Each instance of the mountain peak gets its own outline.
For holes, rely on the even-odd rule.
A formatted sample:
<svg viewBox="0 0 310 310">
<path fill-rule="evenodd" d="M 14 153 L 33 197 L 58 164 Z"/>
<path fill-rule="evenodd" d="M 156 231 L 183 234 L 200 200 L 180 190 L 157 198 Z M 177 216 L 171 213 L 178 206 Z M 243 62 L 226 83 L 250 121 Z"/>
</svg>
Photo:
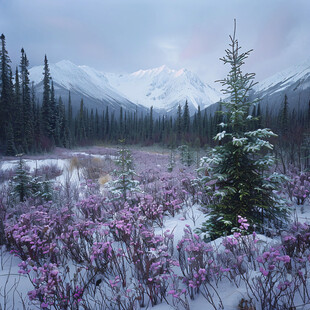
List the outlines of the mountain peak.
<svg viewBox="0 0 310 310">
<path fill-rule="evenodd" d="M 141 70 L 128 74 L 122 74 L 121 76 L 109 75 L 107 77 L 110 83 L 114 88 L 119 90 L 123 94 L 132 102 L 143 105 L 148 108 L 152 106 L 156 109 L 167 111 L 174 111 L 179 104 L 183 105 L 187 99 L 189 103 L 191 111 L 194 112 L 200 104 L 202 109 L 213 103 L 218 101 L 220 97 L 216 91 L 201 81 L 197 75 L 184 68 L 177 70 L 171 69 L 165 65 L 156 68 L 145 70 Z"/>
<path fill-rule="evenodd" d="M 134 72 L 130 74 L 136 77 L 141 78 L 142 78 L 146 76 L 155 76 L 164 73 L 168 73 L 174 71 L 167 66 L 166 65 L 162 65 L 162 66 L 155 68 L 151 69 L 147 69 L 143 70 L 141 69 L 135 72 Z"/>
<path fill-rule="evenodd" d="M 54 64 L 57 66 L 66 66 L 77 67 L 77 65 L 76 65 L 69 60 L 62 60 Z"/>
</svg>

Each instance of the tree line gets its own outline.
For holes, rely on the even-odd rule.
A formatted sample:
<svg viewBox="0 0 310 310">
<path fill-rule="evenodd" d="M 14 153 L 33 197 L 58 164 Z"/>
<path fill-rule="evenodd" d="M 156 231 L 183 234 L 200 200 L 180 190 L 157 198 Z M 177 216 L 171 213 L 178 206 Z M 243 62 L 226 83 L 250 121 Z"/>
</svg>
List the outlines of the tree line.
<svg viewBox="0 0 310 310">
<path fill-rule="evenodd" d="M 34 85 L 29 78 L 29 62 L 25 51 L 21 48 L 21 56 L 20 63 L 13 74 L 10 57 L 6 48 L 5 37 L 2 33 L 1 38 L 0 64 L 0 150 L 3 155 L 14 155 L 18 153 L 35 153 L 49 150 L 55 146 L 70 148 L 79 145 L 86 145 L 98 142 L 117 142 L 121 139 L 125 139 L 126 143 L 139 143 L 146 144 L 161 143 L 171 146 L 176 146 L 181 143 L 186 142 L 200 146 L 210 142 L 213 134 L 212 130 L 213 118 L 205 112 L 203 116 L 199 108 L 193 119 L 191 119 L 187 102 L 183 105 L 183 109 L 180 104 L 176 116 L 165 116 L 155 117 L 151 107 L 148 113 L 126 111 L 121 107 L 117 115 L 107 107 L 101 112 L 86 108 L 82 98 L 77 113 L 73 113 L 70 91 L 66 100 L 60 97 L 56 99 L 54 85 L 50 72 L 47 57 L 44 57 L 43 82 L 43 93 L 42 98 L 36 98 Z"/>
<path fill-rule="evenodd" d="M 37 98 L 34 87 L 29 78 L 29 63 L 25 50 L 21 49 L 20 63 L 13 74 L 10 58 L 6 48 L 5 36 L 1 34 L 0 67 L 0 153 L 7 155 L 14 155 L 20 153 L 36 153 L 49 150 L 56 146 L 70 148 L 81 145 L 90 145 L 96 143 L 117 143 L 121 139 L 125 139 L 126 143 L 149 145 L 156 143 L 171 147 L 187 144 L 193 147 L 214 146 L 219 143 L 212 138 L 222 129 L 219 125 L 226 119 L 222 109 L 224 102 L 220 102 L 215 113 L 207 109 L 202 111 L 198 106 L 198 111 L 191 116 L 187 102 L 181 103 L 178 107 L 176 115 L 169 115 L 156 116 L 151 106 L 148 113 L 126 111 L 121 107 L 117 114 L 107 108 L 100 112 L 96 109 L 87 109 L 82 98 L 77 113 L 73 112 L 70 91 L 67 98 L 56 98 L 54 86 L 48 63 L 47 56 L 44 57 L 43 79 L 43 93 L 42 98 Z M 300 168 L 304 167 L 309 168 L 310 130 L 310 102 L 307 113 L 296 110 L 288 109 L 289 99 L 286 95 L 278 115 L 270 114 L 267 106 L 263 112 L 259 104 L 249 109 L 249 114 L 256 120 L 251 123 L 249 130 L 265 127 L 270 128 L 280 136 L 274 140 L 276 154 L 285 170 L 289 164 L 299 165 Z"/>
</svg>

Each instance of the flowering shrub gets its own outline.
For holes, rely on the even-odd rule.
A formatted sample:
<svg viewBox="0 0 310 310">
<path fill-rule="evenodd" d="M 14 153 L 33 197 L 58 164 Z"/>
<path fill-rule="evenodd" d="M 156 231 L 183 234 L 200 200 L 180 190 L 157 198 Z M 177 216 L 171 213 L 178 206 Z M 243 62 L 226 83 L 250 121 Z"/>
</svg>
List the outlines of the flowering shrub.
<svg viewBox="0 0 310 310">
<path fill-rule="evenodd" d="M 33 285 L 34 289 L 28 292 L 29 300 L 33 302 L 39 302 L 41 309 L 78 309 L 83 297 L 84 291 L 84 287 L 79 286 L 83 282 L 80 274 L 83 270 L 78 269 L 74 277 L 74 280 L 67 279 L 70 271 L 69 267 L 67 267 L 67 271 L 62 273 L 56 264 L 49 263 L 40 267 L 34 266 L 32 268 L 32 278 L 29 274 L 30 270 L 26 267 L 32 264 L 28 259 L 27 263 L 23 261 L 20 265 L 20 273 L 28 274 Z M 78 281 L 79 285 L 76 284 Z"/>
<path fill-rule="evenodd" d="M 291 274 L 293 278 L 293 282 L 295 285 L 293 291 L 297 291 L 296 292 L 304 303 L 308 303 L 310 300 L 310 276 L 309 272 L 310 264 L 310 227 L 307 223 L 302 224 L 298 222 L 294 222 L 288 232 L 282 235 L 282 249 L 285 254 L 290 258 L 290 264 L 287 265 L 287 272 Z"/>
<path fill-rule="evenodd" d="M 111 257 L 110 262 L 113 270 L 118 270 L 118 274 L 121 278 L 125 287 L 126 270 L 121 270 L 119 266 L 124 266 L 124 258 L 132 265 L 132 272 L 138 282 L 137 286 L 140 291 L 141 298 L 140 303 L 142 307 L 145 304 L 144 295 L 147 295 L 152 305 L 156 305 L 160 300 L 162 301 L 165 295 L 168 285 L 167 279 L 172 271 L 172 267 L 178 263 L 171 258 L 171 254 L 173 236 L 168 231 L 163 236 L 155 234 L 153 229 L 147 226 L 148 219 L 140 211 L 139 206 L 133 207 L 126 205 L 125 208 L 117 213 L 117 218 L 109 223 L 109 228 L 114 240 L 118 242 L 122 242 L 124 249 L 119 249 L 118 252 L 114 250 L 110 252 Z"/>
<path fill-rule="evenodd" d="M 223 305 L 220 297 L 215 287 L 215 279 L 220 276 L 220 273 L 224 271 L 217 264 L 213 248 L 205 243 L 198 235 L 193 233 L 189 226 L 184 229 L 185 235 L 178 243 L 177 248 L 179 255 L 180 268 L 184 276 L 183 281 L 187 286 L 190 298 L 194 300 L 194 295 L 201 292 L 208 302 L 216 309 L 222 309 Z M 213 297 L 214 294 L 216 294 L 220 303 L 217 305 Z"/>
<path fill-rule="evenodd" d="M 17 223 L 11 226 L 8 222 L 5 229 L 8 242 L 11 248 L 11 252 L 18 256 L 23 260 L 30 259 L 40 264 L 48 259 L 52 262 L 57 262 L 57 257 L 56 253 L 60 250 L 59 249 L 55 239 L 55 234 L 50 225 L 50 219 L 48 213 L 44 211 L 33 210 L 32 212 L 21 215 Z"/>
<path fill-rule="evenodd" d="M 232 234 L 208 244 L 187 225 L 183 237 L 178 241 L 175 252 L 173 231 L 165 230 L 166 220 L 180 214 L 195 223 L 194 219 L 186 215 L 194 203 L 207 199 L 199 190 L 199 186 L 192 182 L 192 171 L 178 162 L 170 173 L 166 172 L 167 157 L 150 155 L 147 159 L 141 155 L 140 160 L 145 160 L 144 165 L 137 165 L 137 178 L 140 182 L 142 191 L 133 193 L 128 190 L 126 197 L 115 199 L 101 193 L 98 184 L 93 180 L 82 180 L 81 184 L 64 186 L 54 185 L 53 201 L 45 202 L 31 197 L 11 207 L 10 196 L 2 191 L 0 195 L 0 203 L 3 213 L 1 218 L 5 227 L 5 240 L 11 252 L 20 258 L 20 276 L 28 277 L 32 287 L 28 294 L 31 305 L 43 309 L 136 309 L 153 306 L 165 301 L 176 309 L 190 310 L 190 300 L 200 295 L 215 309 L 224 309 L 221 285 L 226 282 L 232 287 L 244 289 L 247 293 L 245 297 L 253 307 L 265 309 L 283 309 L 309 303 L 310 228 L 308 224 L 295 223 L 281 235 L 281 239 L 276 239 L 273 246 L 267 248 L 246 219 L 238 215 Z M 156 160 L 151 169 L 150 163 Z"/>
<path fill-rule="evenodd" d="M 89 195 L 89 196 L 82 200 L 77 202 L 76 206 L 81 212 L 84 218 L 92 220 L 94 222 L 98 221 L 100 222 L 105 220 L 108 215 L 108 213 L 106 209 L 108 207 L 109 203 L 105 198 L 98 195 Z"/>
<path fill-rule="evenodd" d="M 153 197 L 150 195 L 141 195 L 139 198 L 139 209 L 142 214 L 146 217 L 148 221 L 155 223 L 159 226 L 162 227 L 163 225 L 163 221 L 165 213 L 165 211 L 164 207 L 159 201 L 155 201 Z"/>
<path fill-rule="evenodd" d="M 257 257 L 257 261 L 259 266 L 259 270 L 260 274 L 253 279 L 253 288 L 255 291 L 255 296 L 260 302 L 261 308 L 270 310 L 273 309 L 280 309 L 284 306 L 293 306 L 293 300 L 288 292 L 292 284 L 291 277 L 287 273 L 287 267 L 290 262 L 290 256 L 281 254 L 280 248 L 270 248 L 270 250 L 265 252 L 260 256 Z"/>
<path fill-rule="evenodd" d="M 290 198 L 296 201 L 297 205 L 304 205 L 305 201 L 309 198 L 310 192 L 310 174 L 309 172 L 299 173 L 296 169 L 292 169 L 291 173 L 290 174 L 290 178 L 291 180 L 287 183 L 286 188 Z"/>
</svg>

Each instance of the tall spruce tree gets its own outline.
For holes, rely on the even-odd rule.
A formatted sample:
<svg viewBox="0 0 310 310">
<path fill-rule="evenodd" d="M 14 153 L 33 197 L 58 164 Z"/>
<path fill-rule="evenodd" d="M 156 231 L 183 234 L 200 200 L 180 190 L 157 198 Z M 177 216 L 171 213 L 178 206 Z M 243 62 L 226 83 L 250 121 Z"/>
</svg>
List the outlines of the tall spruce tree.
<svg viewBox="0 0 310 310">
<path fill-rule="evenodd" d="M 184 107 L 182 119 L 182 130 L 184 134 L 188 134 L 189 133 L 190 125 L 190 116 L 188 104 L 188 101 L 186 100 Z"/>
<path fill-rule="evenodd" d="M 33 129 L 33 110 L 31 98 L 30 86 L 29 73 L 28 69 L 29 63 L 25 52 L 23 48 L 21 50 L 21 60 L 20 64 L 21 82 L 22 97 L 23 115 L 23 123 L 24 137 L 22 142 L 24 151 L 27 152 L 31 150 L 33 146 L 33 138 L 34 134 Z"/>
<path fill-rule="evenodd" d="M 56 111 L 55 124 L 55 142 L 57 146 L 65 146 L 67 137 L 65 137 L 66 132 L 65 131 L 66 124 L 65 123 L 65 109 L 61 96 L 60 96 L 58 100 L 58 103 L 56 107 L 57 113 Z"/>
<path fill-rule="evenodd" d="M 254 84 L 255 74 L 249 73 L 243 74 L 241 68 L 251 51 L 241 52 L 238 42 L 235 36 L 235 28 L 234 35 L 230 37 L 230 48 L 226 50 L 226 56 L 220 59 L 226 64 L 230 65 L 230 70 L 226 78 L 220 81 L 224 89 L 224 94 L 230 96 L 223 103 L 225 107 L 225 123 L 221 123 L 222 131 L 215 136 L 215 140 L 222 140 L 223 144 L 211 150 L 209 155 L 201 160 L 200 179 L 210 197 L 210 204 L 208 205 L 209 215 L 201 230 L 208 233 L 212 239 L 230 233 L 234 227 L 238 227 L 238 215 L 246 217 L 251 224 L 255 224 L 259 231 L 264 232 L 267 224 L 278 226 L 286 216 L 286 209 L 284 204 L 274 193 L 283 176 L 274 173 L 267 176 L 270 167 L 274 162 L 274 157 L 270 155 L 262 155 L 261 150 L 265 149 L 272 150 L 273 146 L 265 139 L 276 135 L 268 129 L 259 129 L 252 131 L 245 131 L 252 119 L 248 114 L 250 108 L 256 101 L 250 101 L 248 95 Z"/>
<path fill-rule="evenodd" d="M 60 125 L 61 143 L 62 145 L 67 148 L 71 148 L 72 144 L 71 145 L 71 140 L 70 131 L 68 123 L 66 110 L 65 106 L 62 101 L 60 96 L 59 101 L 59 112 L 60 118 L 59 116 L 60 121 Z"/>
<path fill-rule="evenodd" d="M 153 118 L 153 106 L 151 106 L 150 111 L 150 116 L 149 131 L 149 137 L 151 141 L 153 138 L 154 121 Z"/>
<path fill-rule="evenodd" d="M 74 127 L 73 114 L 71 98 L 71 94 L 69 90 L 68 107 L 68 113 L 67 120 L 68 126 L 67 124 L 68 130 L 68 142 L 71 148 L 74 143 Z"/>
<path fill-rule="evenodd" d="M 1 42 L 0 59 L 0 141 L 3 142 L 6 140 L 6 132 L 8 132 L 6 129 L 8 125 L 12 120 L 11 118 L 12 106 L 12 99 L 11 95 L 13 91 L 11 88 L 11 77 L 10 79 L 11 69 L 10 65 L 11 61 L 8 54 L 6 47 L 6 43 L 4 33 L 0 37 Z"/>
<path fill-rule="evenodd" d="M 47 57 L 45 54 L 44 63 L 44 67 L 43 76 L 44 74 L 43 83 L 43 97 L 41 113 L 43 115 L 41 116 L 42 122 L 42 127 L 43 135 L 47 137 L 51 137 L 52 135 L 52 129 L 50 126 L 50 117 L 51 113 L 50 104 L 50 74 Z"/>
<path fill-rule="evenodd" d="M 17 67 L 16 70 L 15 76 L 14 93 L 14 106 L 15 112 L 14 127 L 14 131 L 15 143 L 17 147 L 19 153 L 23 153 L 24 151 L 22 147 L 23 138 L 24 130 L 24 120 L 23 111 L 22 98 L 19 79 L 19 72 Z"/>
<path fill-rule="evenodd" d="M 124 139 L 124 133 L 125 129 L 123 117 L 123 109 L 124 108 L 120 107 L 119 125 L 120 133 L 120 138 L 123 139 Z"/>
<path fill-rule="evenodd" d="M 289 123 L 288 106 L 288 99 L 286 94 L 285 94 L 282 108 L 280 112 L 279 122 L 280 128 L 280 132 L 282 136 L 286 136 L 288 132 Z"/>
<path fill-rule="evenodd" d="M 15 145 L 14 138 L 13 128 L 11 123 L 8 123 L 7 127 L 6 128 L 6 135 L 7 139 L 6 144 L 7 144 L 6 149 L 6 155 L 10 156 L 14 156 L 17 153 Z"/>
<path fill-rule="evenodd" d="M 80 106 L 79 114 L 78 114 L 76 130 L 77 131 L 76 136 L 78 141 L 81 142 L 85 142 L 86 136 L 86 116 L 83 99 L 81 99 Z"/>
<path fill-rule="evenodd" d="M 108 105 L 106 108 L 104 123 L 104 139 L 108 139 L 110 132 L 110 127 L 109 112 Z"/>
<path fill-rule="evenodd" d="M 98 139 L 100 138 L 100 134 L 99 119 L 98 111 L 96 108 L 95 117 L 95 122 L 94 126 L 95 134 L 95 138 Z M 103 118 L 104 120 L 104 116 L 103 114 Z M 103 113 L 104 115 L 104 112 Z"/>
<path fill-rule="evenodd" d="M 181 138 L 182 124 L 182 110 L 180 105 L 178 105 L 177 113 L 176 126 L 177 139 L 179 140 Z"/>
<path fill-rule="evenodd" d="M 202 118 L 200 106 L 198 106 L 197 119 L 197 131 L 200 142 L 201 144 L 202 136 L 202 128 L 203 130 L 202 126 L 203 128 L 202 122 Z"/>
<path fill-rule="evenodd" d="M 56 125 L 58 117 L 58 111 L 56 102 L 54 84 L 52 80 L 51 81 L 51 85 L 50 100 L 49 102 L 50 106 L 49 111 L 50 109 L 49 122 L 50 134 L 50 138 L 51 138 L 53 143 L 56 143 L 57 140 Z"/>
</svg>

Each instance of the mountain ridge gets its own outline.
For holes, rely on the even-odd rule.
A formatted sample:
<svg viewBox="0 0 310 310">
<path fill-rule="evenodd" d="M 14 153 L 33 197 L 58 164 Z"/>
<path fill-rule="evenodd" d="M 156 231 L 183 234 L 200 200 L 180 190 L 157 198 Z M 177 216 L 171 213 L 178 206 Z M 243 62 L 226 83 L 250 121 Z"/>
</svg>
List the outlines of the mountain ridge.
<svg viewBox="0 0 310 310">
<path fill-rule="evenodd" d="M 297 65 L 291 66 L 265 79 L 257 84 L 253 91 L 252 96 L 260 99 L 261 106 L 264 110 L 268 107 L 269 112 L 273 114 L 278 112 L 282 105 L 285 95 L 288 97 L 288 107 L 290 111 L 296 110 L 297 111 L 305 111 L 308 107 L 310 96 L 310 59 Z"/>
<path fill-rule="evenodd" d="M 118 74 L 102 72 L 88 66 L 82 65 L 76 65 L 68 60 L 63 60 L 49 66 L 51 76 L 55 85 L 59 88 L 55 89 L 56 95 L 60 88 L 62 93 L 66 90 L 80 94 L 82 97 L 91 98 L 96 101 L 117 102 L 126 109 L 130 102 L 131 110 L 134 104 L 140 109 L 148 109 L 152 106 L 159 113 L 174 113 L 179 104 L 184 105 L 187 99 L 191 113 L 197 111 L 199 104 L 202 109 L 210 105 L 219 100 L 220 96 L 216 90 L 201 81 L 198 76 L 186 69 L 173 70 L 164 65 L 154 69 L 141 70 L 131 73 Z M 37 66 L 30 69 L 30 80 L 34 81 L 35 85 L 38 87 L 43 79 L 43 66 Z"/>
</svg>

